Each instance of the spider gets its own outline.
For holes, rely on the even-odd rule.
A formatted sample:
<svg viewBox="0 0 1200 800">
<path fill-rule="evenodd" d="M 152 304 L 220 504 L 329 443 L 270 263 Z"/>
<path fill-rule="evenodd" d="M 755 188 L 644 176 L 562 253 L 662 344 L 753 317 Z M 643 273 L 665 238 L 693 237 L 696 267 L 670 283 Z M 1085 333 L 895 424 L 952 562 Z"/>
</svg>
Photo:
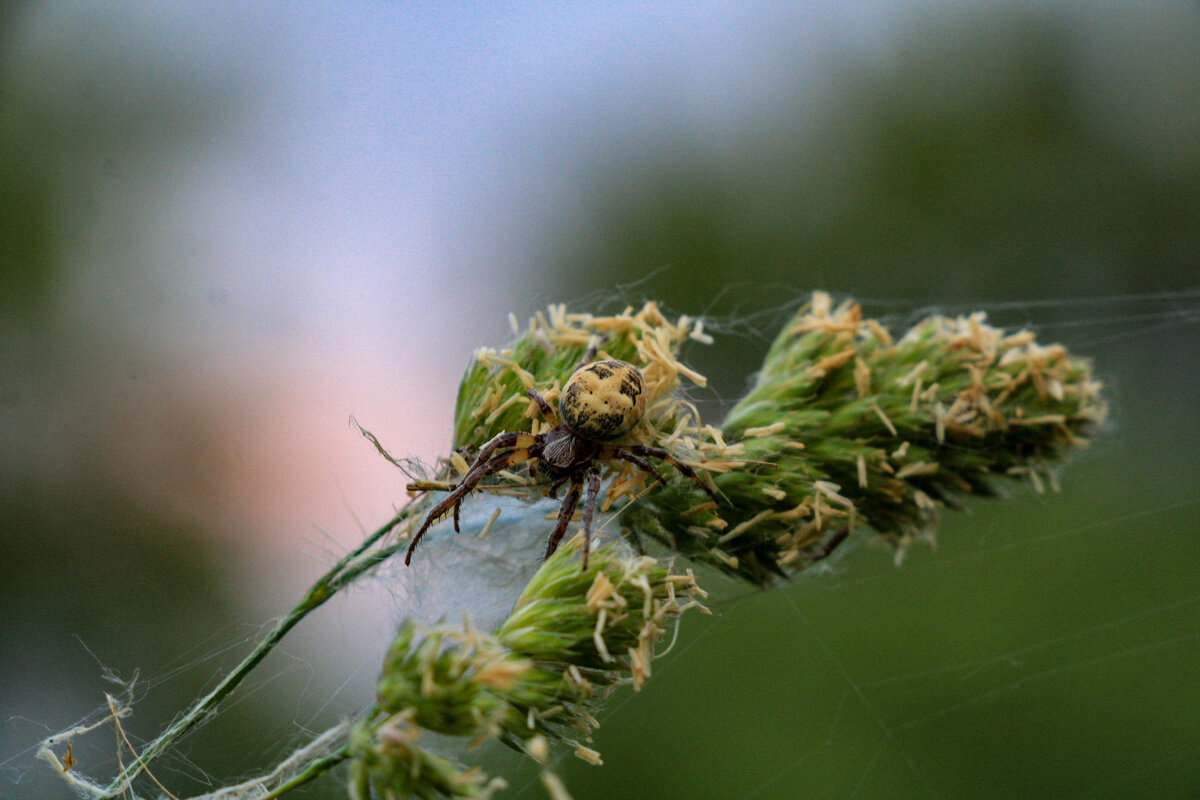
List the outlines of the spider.
<svg viewBox="0 0 1200 800">
<path fill-rule="evenodd" d="M 554 554 L 575 512 L 586 482 L 588 494 L 581 517 L 584 525 L 583 566 L 586 570 L 590 546 L 590 531 L 600 489 L 600 463 L 617 459 L 632 463 L 665 485 L 666 479 L 647 459 L 652 458 L 665 461 L 697 484 L 716 502 L 715 494 L 692 469 L 661 448 L 638 445 L 623 446 L 610 443 L 633 429 L 645 414 L 645 384 L 642 374 L 633 364 L 613 359 L 595 361 L 598 345 L 592 345 L 567 381 L 560 396 L 558 415 L 535 389 L 525 391 L 547 421 L 562 420 L 545 433 L 502 432 L 485 444 L 460 482 L 450 487 L 450 494 L 429 513 L 407 549 L 404 564 L 410 564 L 415 548 L 433 522 L 452 509 L 456 533 L 459 529 L 459 512 L 462 501 L 485 477 L 528 460 L 531 477 L 540 473 L 550 480 L 549 498 L 557 499 L 557 491 L 565 482 L 571 484 L 561 504 L 557 522 L 549 538 L 544 558 Z"/>
</svg>

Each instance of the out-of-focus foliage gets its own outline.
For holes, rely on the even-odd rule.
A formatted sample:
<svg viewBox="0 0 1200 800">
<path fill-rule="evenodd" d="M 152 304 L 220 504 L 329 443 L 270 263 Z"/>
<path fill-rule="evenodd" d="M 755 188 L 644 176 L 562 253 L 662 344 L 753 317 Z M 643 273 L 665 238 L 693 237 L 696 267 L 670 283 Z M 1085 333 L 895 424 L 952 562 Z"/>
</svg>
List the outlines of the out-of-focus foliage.
<svg viewBox="0 0 1200 800">
<path fill-rule="evenodd" d="M 170 181 L 178 155 L 217 133 L 229 115 L 228 98 L 216 83 L 184 77 L 166 60 L 126 38 L 106 35 L 124 30 L 120 14 L 93 7 L 89 25 L 75 21 L 50 35 L 26 36 L 33 4 L 6 4 L 0 15 L 0 629 L 0 796 L 36 798 L 67 797 L 66 787 L 34 763 L 31 746 L 51 728 L 67 727 L 103 705 L 104 692 L 145 698 L 127 729 L 133 739 L 150 735 L 196 695 L 227 654 L 221 653 L 195 671 L 184 669 L 196 644 L 226 626 L 238 610 L 217 576 L 226 568 L 212 524 L 184 514 L 172 492 L 211 498 L 214 433 L 224 411 L 191 394 L 186 401 L 149 396 L 137 382 L 138 362 L 155 358 L 154 344 L 123 339 L 103 321 L 63 308 L 62 297 L 83 271 L 101 270 L 105 284 L 153 294 L 162 265 L 145 262 L 139 247 L 144 225 Z M 210 740 L 197 748 L 212 754 L 206 768 L 243 768 L 247 761 Z M 263 718 L 238 710 L 229 724 L 266 736 Z M 74 752 L 79 761 L 113 763 L 111 747 Z M 204 779 L 195 774 L 179 783 L 199 787 Z M 160 456 L 168 469 L 145 468 Z"/>
<path fill-rule="evenodd" d="M 585 219 L 569 222 L 580 235 L 552 240 L 547 261 L 584 291 L 637 280 L 651 270 L 668 266 L 644 290 L 682 309 L 708 308 L 719 295 L 718 310 L 754 310 L 741 296 L 759 299 L 782 293 L 814 287 L 872 297 L 997 299 L 1073 295 L 1086 276 L 1089 292 L 1126 292 L 1189 284 L 1200 271 L 1200 152 L 1199 71 L 1167 73 L 1148 41 L 1144 62 L 1114 65 L 1117 80 L 1108 86 L 1090 68 L 1105 55 L 1092 52 L 1120 34 L 1100 26 L 1101 19 L 1008 11 L 970 13 L 944 20 L 930 14 L 881 54 L 836 56 L 827 67 L 824 92 L 815 97 L 806 81 L 793 97 L 783 85 L 775 105 L 723 141 L 703 147 L 682 132 L 679 141 L 627 141 L 623 160 L 604 152 L 585 192 Z M 1182 128 L 1168 153 L 1160 140 L 1133 139 L 1111 122 L 1127 92 L 1163 84 L 1180 84 L 1166 95 L 1175 102 L 1148 108 L 1143 129 Z M 1159 47 L 1187 53 L 1194 21 L 1173 34 L 1164 10 Z"/>
<path fill-rule="evenodd" d="M 153 281 L 156 268 L 139 260 L 136 241 L 138 218 L 155 209 L 152 190 L 140 181 L 162 184 L 172 177 L 173 156 L 217 134 L 231 111 L 227 89 L 201 76 L 183 76 L 168 58 L 104 35 L 121 31 L 121 17 L 98 7 L 90 12 L 92 27 L 72 26 L 56 41 L 36 36 L 31 41 L 22 35 L 31 15 L 19 8 L 6 11 L 0 26 L 0 285 L 0 310 L 4 315 L 37 319 L 55 299 L 61 282 L 73 277 L 64 273 L 79 247 L 98 237 L 107 252 L 122 251 L 127 258 L 106 260 L 110 281 L 136 279 L 145 293 L 151 290 L 144 282 Z M 127 237 L 124 244 L 109 237 L 114 234 Z"/>
</svg>

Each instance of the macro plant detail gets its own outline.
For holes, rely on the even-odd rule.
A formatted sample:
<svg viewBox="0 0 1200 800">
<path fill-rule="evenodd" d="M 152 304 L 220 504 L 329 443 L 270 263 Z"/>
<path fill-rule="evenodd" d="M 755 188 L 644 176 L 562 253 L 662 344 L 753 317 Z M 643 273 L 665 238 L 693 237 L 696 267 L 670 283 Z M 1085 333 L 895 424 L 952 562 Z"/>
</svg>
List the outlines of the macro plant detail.
<svg viewBox="0 0 1200 800">
<path fill-rule="evenodd" d="M 418 740 L 426 732 L 480 741 L 496 739 L 542 763 L 548 761 L 550 740 L 568 743 L 579 757 L 599 765 L 601 756 L 582 742 L 598 724 L 592 713 L 622 683 L 638 688 L 649 678 L 656 640 L 688 609 L 699 608 L 703 594 L 690 574 L 676 574 L 651 557 L 631 555 L 621 544 L 605 545 L 595 552 L 588 567 L 580 569 L 582 536 L 577 536 L 551 555 L 518 599 L 509 618 L 489 636 L 464 626 L 439 625 L 422 631 L 409 622 L 402 625 L 386 656 L 376 703 L 351 733 L 351 796 L 357 800 L 375 797 L 488 797 L 505 783 L 419 746 Z"/>
<path fill-rule="evenodd" d="M 717 426 L 703 420 L 682 385 L 705 386 L 707 380 L 681 360 L 685 344 L 712 344 L 702 319 L 667 316 L 652 302 L 611 315 L 572 313 L 554 305 L 522 327 L 510 316 L 515 339 L 507 348 L 477 350 L 457 391 L 452 452 L 436 466 L 437 476 L 408 484 L 415 499 L 327 572 L 244 661 L 105 783 L 89 780 L 58 757 L 86 725 L 45 740 L 42 754 L 83 797 L 133 796 L 135 780 L 154 781 L 153 763 L 183 735 L 209 717 L 293 626 L 338 593 L 404 551 L 406 563 L 436 519 L 449 515 L 457 531 L 461 505 L 504 495 L 519 503 L 567 493 L 552 520 L 533 514 L 525 522 L 547 532 L 546 558 L 503 622 L 490 632 L 448 623 L 423 627 L 405 620 L 386 655 L 374 705 L 353 720 L 319 735 L 273 770 L 210 795 L 231 800 L 275 798 L 348 761 L 353 798 L 490 798 L 504 782 L 426 746 L 427 733 L 475 744 L 497 740 L 545 764 L 553 742 L 568 742 L 588 762 L 601 759 L 586 743 L 599 703 L 622 684 L 639 688 L 650 675 L 656 641 L 704 596 L 691 573 L 672 570 L 665 558 L 679 556 L 759 586 L 796 574 L 866 533 L 893 546 L 898 559 L 912 542 L 932 540 L 939 508 L 960 506 L 967 496 L 994 496 L 1007 479 L 1054 487 L 1056 465 L 1100 430 L 1107 408 L 1088 362 L 1025 331 L 1006 332 L 988 325 L 983 313 L 962 317 L 929 316 L 896 336 L 858 307 L 818 292 L 780 329 L 749 391 Z M 568 796 L 560 780 L 547 770 L 542 779 L 554 800 Z M 595 514 L 606 514 L 603 540 L 592 539 Z M 679 476 L 662 474 L 649 459 L 668 463 Z M 117 727 L 128 709 L 114 706 L 110 722 Z M 567 536 L 580 510 L 581 534 Z"/>
<path fill-rule="evenodd" d="M 604 350 L 639 367 L 647 376 L 648 412 L 630 437 L 639 444 L 663 447 L 711 483 L 717 499 L 698 482 L 676 481 L 647 488 L 644 475 L 626 466 L 615 468 L 601 510 L 619 507 L 622 529 L 633 542 L 651 539 L 670 550 L 759 585 L 822 560 L 854 531 L 869 530 L 898 549 L 932 536 L 938 508 L 959 506 L 966 495 L 994 496 L 1005 479 L 1025 479 L 1038 489 L 1055 484 L 1054 467 L 1068 451 L 1084 446 L 1105 420 L 1106 406 L 1088 362 L 1055 345 L 1040 345 L 1031 331 L 1006 332 L 987 324 L 983 313 L 962 317 L 929 316 L 896 338 L 851 300 L 835 305 L 829 294 L 818 292 L 781 328 L 749 393 L 732 407 L 719 427 L 701 421 L 698 410 L 677 391 L 684 380 L 703 388 L 705 379 L 678 359 L 686 342 L 711 343 L 701 321 L 684 316 L 672 323 L 652 303 L 608 317 L 567 313 L 561 305 L 535 317 L 507 350 L 480 349 L 460 388 L 455 420 L 455 453 L 442 474 L 467 472 L 465 458 L 494 436 L 511 429 L 536 428 L 537 405 L 524 394 L 535 388 L 552 401 L 595 335 L 608 335 Z M 490 490 L 529 490 L 529 481 L 508 475 Z"/>
<path fill-rule="evenodd" d="M 636 445 L 625 447 L 610 443 L 633 429 L 643 418 L 645 407 L 645 382 L 640 371 L 630 363 L 613 359 L 594 361 L 600 344 L 593 344 L 568 379 L 561 396 L 558 417 L 547 401 L 532 387 L 525 391 L 543 419 L 554 426 L 539 434 L 510 431 L 499 433 L 480 449 L 473 463 L 458 483 L 449 485 L 450 495 L 431 510 L 406 550 L 405 563 L 409 564 L 418 542 L 436 519 L 452 511 L 455 529 L 458 533 L 461 502 L 486 477 L 526 462 L 531 482 L 543 475 L 549 482 L 548 496 L 554 498 L 564 482 L 570 484 L 545 550 L 546 559 L 555 552 L 572 518 L 586 482 L 589 493 L 583 509 L 583 569 L 587 567 L 591 538 L 591 527 L 601 486 L 601 464 L 622 460 L 654 476 L 663 485 L 667 481 L 646 458 L 664 460 L 695 483 L 716 502 L 717 498 L 692 469 L 661 448 Z"/>
</svg>

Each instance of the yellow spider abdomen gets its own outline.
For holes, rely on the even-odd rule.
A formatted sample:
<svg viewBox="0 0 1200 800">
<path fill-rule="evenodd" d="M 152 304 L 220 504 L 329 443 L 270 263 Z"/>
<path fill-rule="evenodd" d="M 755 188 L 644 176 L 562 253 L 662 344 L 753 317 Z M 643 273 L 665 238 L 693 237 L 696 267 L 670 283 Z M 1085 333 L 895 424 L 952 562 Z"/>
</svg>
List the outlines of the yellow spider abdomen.
<svg viewBox="0 0 1200 800">
<path fill-rule="evenodd" d="M 572 374 L 564 386 L 559 403 L 560 414 L 563 421 L 573 432 L 588 439 L 599 441 L 609 441 L 631 430 L 641 419 L 645 411 L 645 383 L 640 371 L 630 363 L 617 360 L 604 360 L 583 365 Z"/>
</svg>

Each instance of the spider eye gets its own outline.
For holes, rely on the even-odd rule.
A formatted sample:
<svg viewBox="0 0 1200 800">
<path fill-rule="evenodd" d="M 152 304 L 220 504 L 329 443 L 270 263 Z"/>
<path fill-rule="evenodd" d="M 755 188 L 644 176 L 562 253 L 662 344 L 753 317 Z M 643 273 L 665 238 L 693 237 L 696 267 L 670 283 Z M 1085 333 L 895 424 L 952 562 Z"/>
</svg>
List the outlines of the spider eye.
<svg viewBox="0 0 1200 800">
<path fill-rule="evenodd" d="M 616 438 L 632 429 L 641 419 L 645 411 L 645 383 L 640 371 L 630 363 L 617 360 L 606 360 L 586 364 L 575 371 L 564 386 L 559 405 L 560 415 L 565 424 L 576 434 L 592 440 L 606 441 Z"/>
</svg>

